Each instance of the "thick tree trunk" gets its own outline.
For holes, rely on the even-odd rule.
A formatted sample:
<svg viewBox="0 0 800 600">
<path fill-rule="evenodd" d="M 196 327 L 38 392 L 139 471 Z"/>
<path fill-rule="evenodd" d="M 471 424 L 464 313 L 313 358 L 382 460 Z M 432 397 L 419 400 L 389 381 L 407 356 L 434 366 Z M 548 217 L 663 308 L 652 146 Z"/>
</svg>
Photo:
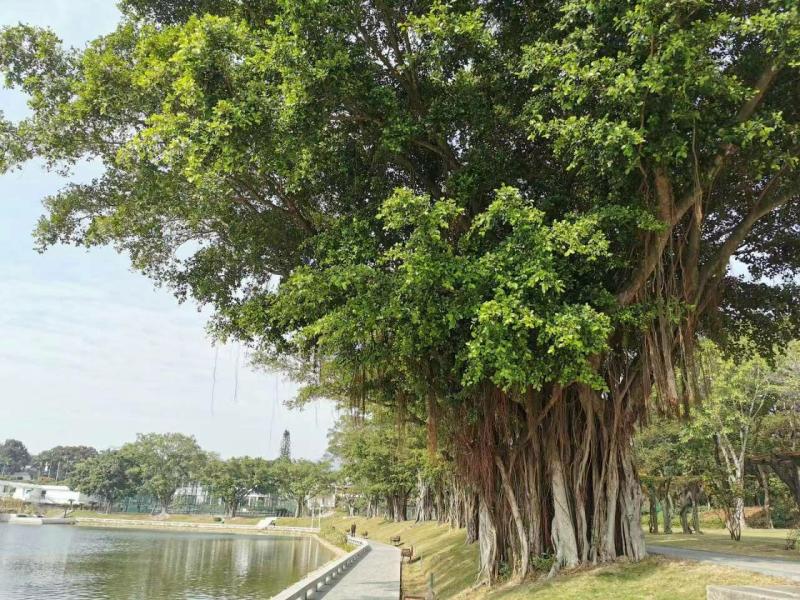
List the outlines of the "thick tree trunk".
<svg viewBox="0 0 800 600">
<path fill-rule="evenodd" d="M 642 495 L 641 488 L 634 467 L 632 453 L 629 451 L 623 455 L 621 460 L 622 464 L 623 479 L 621 487 L 620 499 L 621 519 L 621 538 L 623 546 L 622 551 L 624 555 L 635 560 L 640 560 L 646 557 L 646 549 L 644 537 L 641 525 L 641 515 Z"/>
<path fill-rule="evenodd" d="M 434 517 L 434 504 L 433 489 L 429 482 L 420 472 L 417 477 L 417 512 L 416 521 L 431 521 Z"/>
<path fill-rule="evenodd" d="M 481 497 L 479 505 L 479 570 L 478 581 L 482 583 L 494 581 L 497 573 L 498 559 L 498 543 L 496 527 L 490 509 L 485 500 Z"/>
<path fill-rule="evenodd" d="M 591 562 L 611 561 L 623 556 L 638 561 L 645 556 L 644 536 L 641 525 L 641 507 L 644 497 L 634 465 L 631 440 L 636 414 L 629 397 L 610 394 L 601 395 L 590 389 L 573 386 L 565 390 L 554 386 L 550 394 L 532 393 L 527 397 L 511 399 L 501 391 L 490 391 L 475 408 L 485 418 L 473 429 L 465 430 L 456 447 L 464 449 L 457 461 L 467 480 L 479 492 L 478 537 L 480 544 L 480 575 L 482 580 L 493 580 L 502 563 L 513 564 L 518 575 L 528 572 L 530 556 L 550 555 L 555 557 L 553 572 Z M 469 508 L 465 508 L 467 524 L 471 521 Z"/>
<path fill-rule="evenodd" d="M 392 520 L 396 522 L 401 522 L 406 520 L 407 495 L 398 493 L 389 498 L 392 516 Z"/>
<path fill-rule="evenodd" d="M 512 485 L 504 465 L 500 457 L 496 456 L 495 461 L 501 476 L 501 480 L 506 499 L 510 509 L 516 529 L 519 545 L 519 569 L 518 573 L 520 578 L 524 578 L 527 574 L 530 555 L 528 543 L 528 534 L 523 521 Z"/>
<path fill-rule="evenodd" d="M 733 497 L 730 507 L 726 507 L 726 526 L 732 539 L 738 542 L 741 538 L 742 529 L 741 524 L 744 519 L 744 501 L 742 497 Z"/>
<path fill-rule="evenodd" d="M 578 565 L 579 559 L 575 529 L 570 508 L 567 487 L 564 480 L 562 463 L 555 440 L 552 440 L 548 453 L 548 464 L 551 480 L 553 503 L 553 515 L 551 529 L 551 538 L 556 551 L 555 560 L 551 573 L 555 573 L 561 567 L 574 567 Z"/>
</svg>

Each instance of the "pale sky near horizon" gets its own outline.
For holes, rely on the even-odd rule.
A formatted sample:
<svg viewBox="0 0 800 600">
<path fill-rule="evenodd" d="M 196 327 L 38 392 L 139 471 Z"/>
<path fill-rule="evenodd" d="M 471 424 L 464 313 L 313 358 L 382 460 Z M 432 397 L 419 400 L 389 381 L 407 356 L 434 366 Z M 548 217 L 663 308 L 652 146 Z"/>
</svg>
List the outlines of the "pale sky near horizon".
<svg viewBox="0 0 800 600">
<path fill-rule="evenodd" d="M 220 347 L 216 364 L 216 385 L 212 385 L 216 353 L 205 331 L 206 318 L 190 302 L 180 306 L 168 290 L 155 289 L 152 282 L 129 268 L 129 260 L 108 248 L 87 250 L 58 246 L 39 256 L 33 249 L 32 231 L 42 210 L 40 200 L 66 184 L 66 180 L 31 163 L 20 170 L 0 176 L 0 440 L 17 437 L 34 453 L 56 445 L 86 444 L 101 448 L 117 446 L 134 439 L 136 433 L 176 431 L 194 435 L 205 449 L 225 455 L 277 456 L 282 430 L 290 430 L 294 457 L 319 458 L 327 446 L 327 432 L 335 418 L 333 404 L 321 401 L 301 412 L 288 410 L 282 403 L 294 395 L 296 387 L 282 375 L 254 371 L 248 367 L 245 349 L 234 346 Z M 68 45 L 83 46 L 89 39 L 112 30 L 119 16 L 114 0 L 1 0 L 0 27 L 22 22 L 52 28 Z M 26 114 L 25 100 L 19 93 L 0 91 L 0 109 L 8 119 L 18 119 Z M 72 180 L 85 180 L 99 171 L 87 164 L 78 168 Z"/>
</svg>

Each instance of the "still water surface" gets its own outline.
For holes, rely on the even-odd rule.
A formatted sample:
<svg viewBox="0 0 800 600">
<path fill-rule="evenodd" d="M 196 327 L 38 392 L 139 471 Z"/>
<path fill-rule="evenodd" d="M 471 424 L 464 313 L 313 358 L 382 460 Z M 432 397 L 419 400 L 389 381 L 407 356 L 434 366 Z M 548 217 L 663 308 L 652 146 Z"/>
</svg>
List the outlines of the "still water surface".
<svg viewBox="0 0 800 600">
<path fill-rule="evenodd" d="M 312 538 L 269 535 L 250 536 L 230 534 L 181 533 L 49 525 L 44 526 L 0 524 L 0 600 L 64 600 L 101 599 L 196 600 L 217 599 L 254 600 L 268 598 L 332 558 L 333 553 Z"/>
</svg>

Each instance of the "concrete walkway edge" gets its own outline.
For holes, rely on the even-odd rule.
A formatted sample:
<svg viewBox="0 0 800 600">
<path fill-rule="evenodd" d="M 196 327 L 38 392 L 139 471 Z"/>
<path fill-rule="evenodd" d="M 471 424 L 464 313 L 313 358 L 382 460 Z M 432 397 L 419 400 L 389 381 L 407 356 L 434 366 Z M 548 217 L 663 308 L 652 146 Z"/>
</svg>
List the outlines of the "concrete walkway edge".
<svg viewBox="0 0 800 600">
<path fill-rule="evenodd" d="M 795 561 L 735 555 L 675 547 L 650 546 L 646 549 L 649 554 L 658 555 L 679 559 L 711 563 L 718 565 L 796 581 L 800 581 L 800 561 Z"/>
</svg>

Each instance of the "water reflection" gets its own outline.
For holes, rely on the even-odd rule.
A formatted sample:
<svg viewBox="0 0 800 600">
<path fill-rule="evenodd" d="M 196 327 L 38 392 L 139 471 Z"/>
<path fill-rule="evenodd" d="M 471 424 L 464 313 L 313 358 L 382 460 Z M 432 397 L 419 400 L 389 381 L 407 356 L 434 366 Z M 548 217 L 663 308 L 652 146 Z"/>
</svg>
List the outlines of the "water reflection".
<svg viewBox="0 0 800 600">
<path fill-rule="evenodd" d="M 333 557 L 332 553 L 312 538 L 278 536 L 157 532 L 61 526 L 27 526 L 2 524 L 0 528 L 0 599 L 12 598 L 22 600 L 47 598 L 52 600 L 112 598 L 117 599 L 257 599 L 268 598 Z"/>
</svg>

